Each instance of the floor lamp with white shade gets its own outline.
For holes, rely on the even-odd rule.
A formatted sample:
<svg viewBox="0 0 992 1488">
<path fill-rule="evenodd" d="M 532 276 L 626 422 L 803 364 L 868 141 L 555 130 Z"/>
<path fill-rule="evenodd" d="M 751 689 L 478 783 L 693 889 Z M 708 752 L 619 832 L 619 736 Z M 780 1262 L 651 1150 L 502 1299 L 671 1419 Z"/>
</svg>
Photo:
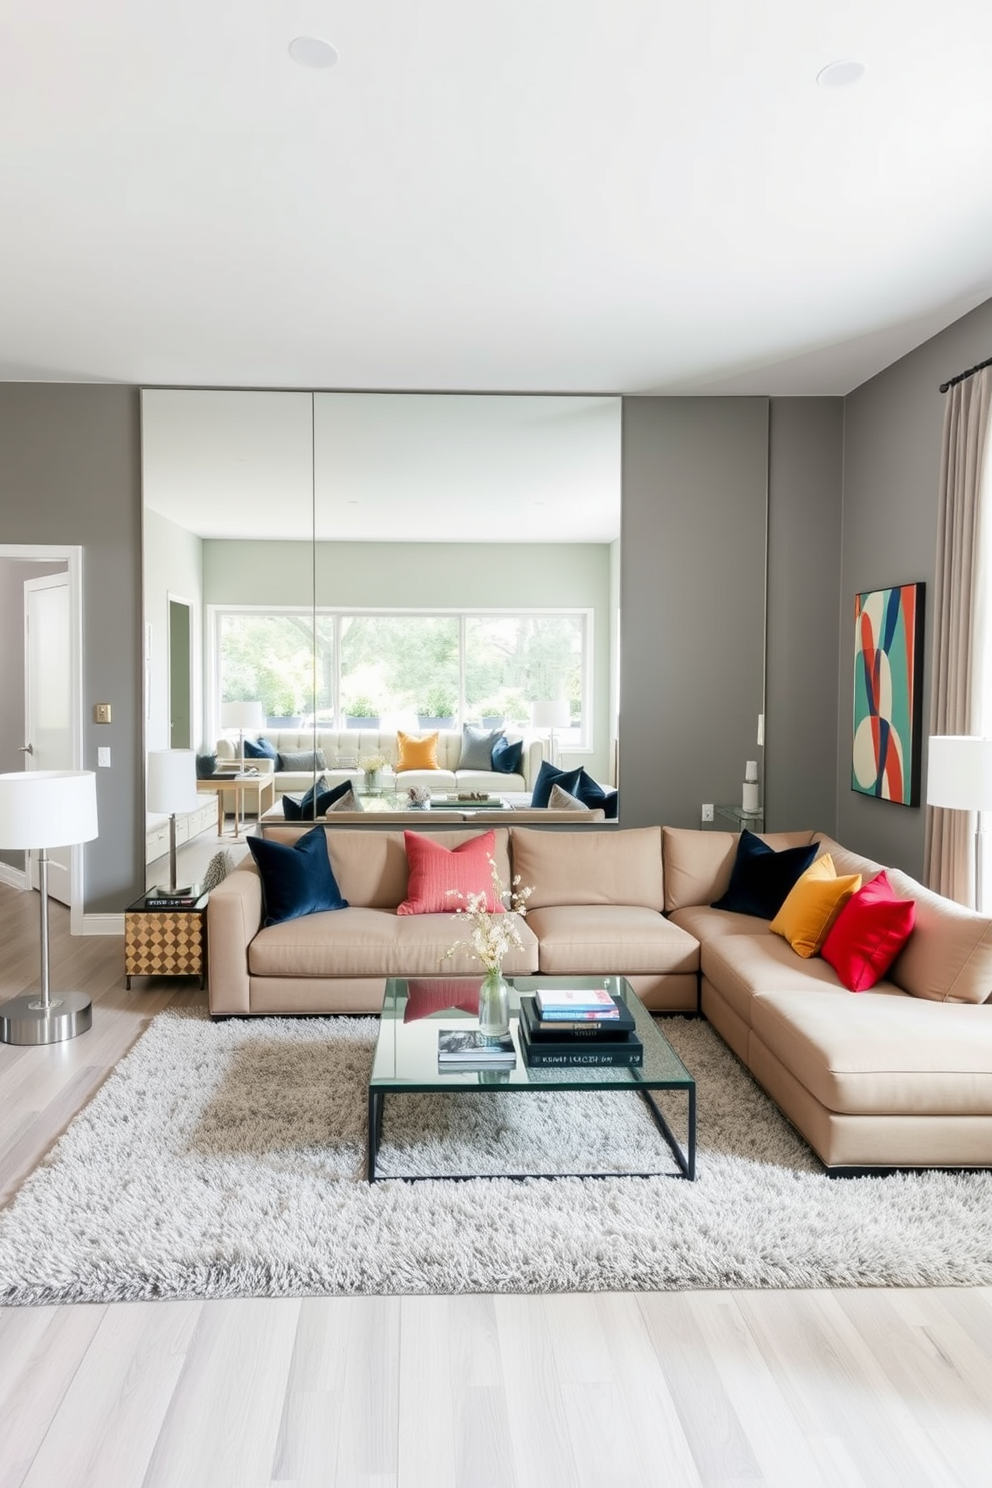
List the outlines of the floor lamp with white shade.
<svg viewBox="0 0 992 1488">
<path fill-rule="evenodd" d="M 239 729 L 239 766 L 242 771 L 245 767 L 244 746 L 244 732 L 256 731 L 265 727 L 265 713 L 260 701 L 234 701 L 221 703 L 221 725 L 224 730 Z"/>
<path fill-rule="evenodd" d="M 0 848 L 38 852 L 40 903 L 40 992 L 23 994 L 0 1006 L 0 1042 L 21 1045 L 55 1044 L 84 1032 L 92 1026 L 91 998 L 79 992 L 64 992 L 51 996 L 49 978 L 48 848 L 75 845 L 95 838 L 98 834 L 95 775 L 92 771 L 39 770 L 0 774 Z"/>
<path fill-rule="evenodd" d="M 549 732 L 549 752 L 551 763 L 555 762 L 555 728 L 562 729 L 568 727 L 570 720 L 570 707 L 566 699 L 534 701 L 531 706 L 531 724 L 537 729 L 547 728 Z"/>
<path fill-rule="evenodd" d="M 192 892 L 192 885 L 179 885 L 177 879 L 177 815 L 196 811 L 200 801 L 197 790 L 194 750 L 152 750 L 147 757 L 147 780 L 146 805 L 149 813 L 168 815 L 170 822 L 170 882 L 168 886 L 157 886 L 156 894 L 175 896 L 187 895 Z"/>
<path fill-rule="evenodd" d="M 992 738 L 966 735 L 931 736 L 929 740 L 927 785 L 927 801 L 930 806 L 978 813 L 975 840 L 975 908 L 981 912 L 983 905 L 983 860 L 985 839 L 983 813 L 992 809 Z"/>
</svg>

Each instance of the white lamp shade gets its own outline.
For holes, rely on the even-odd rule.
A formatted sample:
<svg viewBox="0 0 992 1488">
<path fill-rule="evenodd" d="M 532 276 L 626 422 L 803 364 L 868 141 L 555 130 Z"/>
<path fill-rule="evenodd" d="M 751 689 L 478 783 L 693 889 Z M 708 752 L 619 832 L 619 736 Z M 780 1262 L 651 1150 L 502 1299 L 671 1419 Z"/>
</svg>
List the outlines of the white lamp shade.
<svg viewBox="0 0 992 1488">
<path fill-rule="evenodd" d="M 38 770 L 0 774 L 0 848 L 29 850 L 71 845 L 95 839 L 98 834 L 95 774 L 91 771 Z"/>
<path fill-rule="evenodd" d="M 536 701 L 531 705 L 532 723 L 536 728 L 564 728 L 570 724 L 570 709 L 567 700 L 546 700 Z"/>
<path fill-rule="evenodd" d="M 147 808 L 149 812 L 170 815 L 193 811 L 200 804 L 197 793 L 194 750 L 177 750 L 151 751 L 147 757 Z"/>
<path fill-rule="evenodd" d="M 221 703 L 221 726 L 225 729 L 249 730 L 263 728 L 266 721 L 261 701 L 232 701 Z"/>
<path fill-rule="evenodd" d="M 962 736 L 932 736 L 929 741 L 927 788 L 927 800 L 930 805 L 951 809 L 970 811 L 992 810 L 992 737 Z"/>
</svg>

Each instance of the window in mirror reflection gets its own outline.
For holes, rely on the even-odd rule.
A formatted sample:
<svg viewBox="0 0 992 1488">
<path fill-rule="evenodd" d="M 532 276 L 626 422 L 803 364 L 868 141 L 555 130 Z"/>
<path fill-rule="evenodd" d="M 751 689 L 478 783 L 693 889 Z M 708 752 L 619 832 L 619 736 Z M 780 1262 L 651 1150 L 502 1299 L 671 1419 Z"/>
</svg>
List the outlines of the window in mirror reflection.
<svg viewBox="0 0 992 1488">
<path fill-rule="evenodd" d="M 322 610 L 316 616 L 316 676 L 311 653 L 314 619 L 308 611 L 240 609 L 220 609 L 212 632 L 217 653 L 213 674 L 220 679 L 220 701 L 261 699 L 269 727 L 449 728 L 468 722 L 528 729 L 533 703 L 564 700 L 568 705 L 570 723 L 555 732 L 565 748 L 591 748 L 584 721 L 592 716 L 590 689 L 591 616 L 588 611 L 503 613 L 347 613 Z"/>
<path fill-rule="evenodd" d="M 529 723 L 533 702 L 565 699 L 569 703 L 570 725 L 557 731 L 559 741 L 569 747 L 581 746 L 585 741 L 582 730 L 586 639 L 586 616 L 578 614 L 487 615 L 465 618 L 465 702 L 468 716 L 497 717 L 520 724 Z"/>
<path fill-rule="evenodd" d="M 326 723 L 333 722 L 334 665 L 333 660 L 333 624 L 329 617 L 317 616 L 317 641 L 316 696 L 315 689 L 313 618 L 310 613 L 281 610 L 270 612 L 225 612 L 218 615 L 218 675 L 220 683 L 220 702 L 260 699 L 268 727 L 298 728 L 315 712 L 326 711 Z"/>
</svg>

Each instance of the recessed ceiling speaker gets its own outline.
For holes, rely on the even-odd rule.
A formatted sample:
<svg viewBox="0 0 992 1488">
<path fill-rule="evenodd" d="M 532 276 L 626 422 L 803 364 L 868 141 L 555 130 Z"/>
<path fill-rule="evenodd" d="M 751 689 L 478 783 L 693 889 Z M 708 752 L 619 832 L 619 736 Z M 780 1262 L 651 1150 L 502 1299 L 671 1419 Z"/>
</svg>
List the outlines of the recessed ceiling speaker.
<svg viewBox="0 0 992 1488">
<path fill-rule="evenodd" d="M 315 69 L 324 69 L 332 67 L 338 59 L 338 51 L 328 42 L 320 38 L 305 35 L 296 37 L 290 42 L 288 50 L 292 59 L 299 65 Z"/>
<path fill-rule="evenodd" d="M 822 89 L 835 89 L 850 86 L 858 82 L 865 75 L 866 67 L 862 61 L 854 59 L 844 59 L 829 63 L 817 74 L 816 82 Z"/>
</svg>

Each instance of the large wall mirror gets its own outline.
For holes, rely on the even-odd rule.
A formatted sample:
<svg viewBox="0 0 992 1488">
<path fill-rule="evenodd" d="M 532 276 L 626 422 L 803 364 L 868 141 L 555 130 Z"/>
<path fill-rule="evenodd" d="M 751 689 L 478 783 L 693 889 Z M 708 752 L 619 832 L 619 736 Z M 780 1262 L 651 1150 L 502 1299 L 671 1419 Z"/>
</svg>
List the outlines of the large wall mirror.
<svg viewBox="0 0 992 1488">
<path fill-rule="evenodd" d="M 188 677 L 191 736 L 196 750 L 208 750 L 221 734 L 223 701 L 260 700 L 268 728 L 345 728 L 349 719 L 379 718 L 381 727 L 418 727 L 422 718 L 464 723 L 500 716 L 510 728 L 530 728 L 534 702 L 567 699 L 569 719 L 555 731 L 562 757 L 607 783 L 615 780 L 621 467 L 621 407 L 619 398 L 146 389 L 142 396 L 143 442 L 146 750 L 171 747 L 177 674 L 186 661 L 174 655 L 176 597 L 188 604 Z"/>
</svg>

